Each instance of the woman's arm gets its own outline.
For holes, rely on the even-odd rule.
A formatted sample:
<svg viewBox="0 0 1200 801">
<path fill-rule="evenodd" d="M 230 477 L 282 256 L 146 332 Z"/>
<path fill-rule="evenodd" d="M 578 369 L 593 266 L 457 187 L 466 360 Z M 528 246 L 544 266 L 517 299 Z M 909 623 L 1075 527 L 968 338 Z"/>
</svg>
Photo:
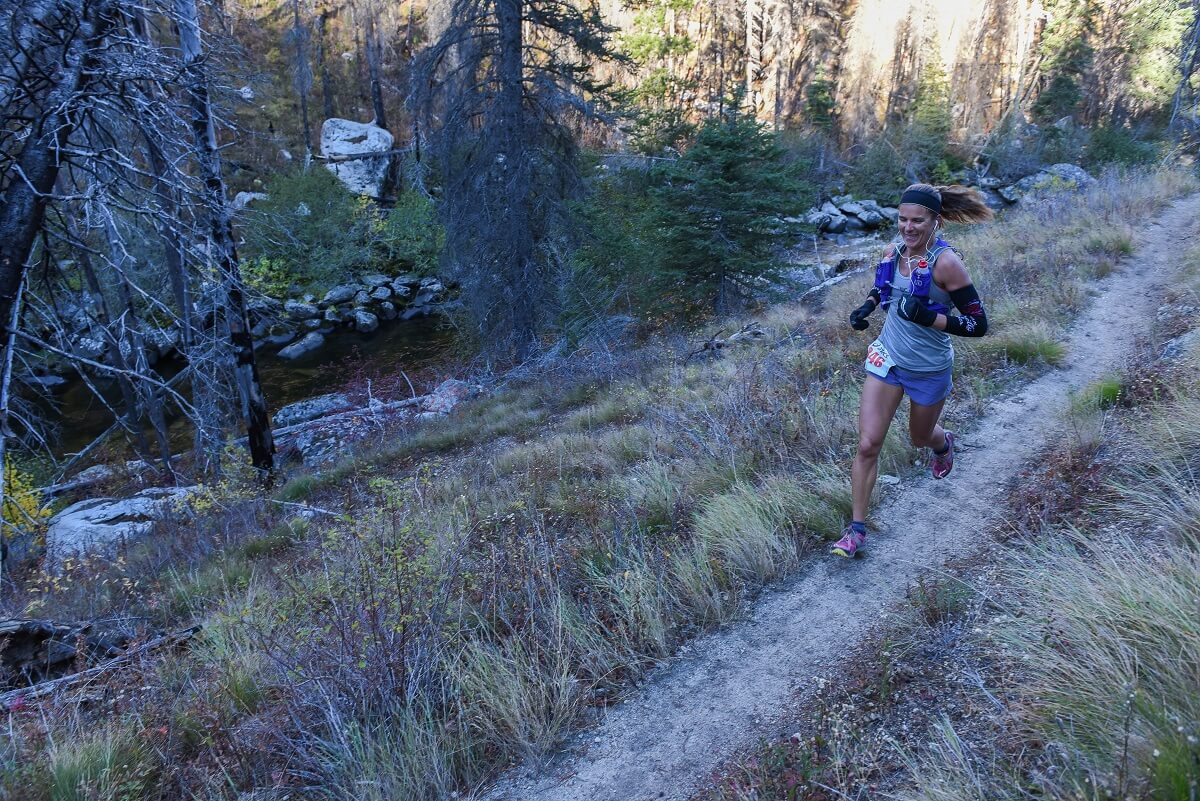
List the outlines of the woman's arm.
<svg viewBox="0 0 1200 801">
<path fill-rule="evenodd" d="M 962 312 L 961 316 L 937 314 L 930 327 L 955 335 L 967 337 L 982 337 L 987 331 L 988 326 L 984 307 L 961 259 L 954 251 L 948 249 L 941 254 L 934 266 L 934 279 L 937 284 L 947 291 L 956 308 Z"/>
</svg>

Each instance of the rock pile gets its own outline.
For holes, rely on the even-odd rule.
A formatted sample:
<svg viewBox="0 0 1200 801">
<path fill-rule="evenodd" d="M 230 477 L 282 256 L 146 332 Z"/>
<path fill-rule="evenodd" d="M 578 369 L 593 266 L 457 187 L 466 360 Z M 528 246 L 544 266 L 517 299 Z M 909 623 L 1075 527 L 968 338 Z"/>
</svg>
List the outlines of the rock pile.
<svg viewBox="0 0 1200 801">
<path fill-rule="evenodd" d="M 894 224 L 899 216 L 896 208 L 882 206 L 874 200 L 856 199 L 851 195 L 846 194 L 830 198 L 817 207 L 809 209 L 801 219 L 805 223 L 814 227 L 828 238 L 835 238 L 841 234 L 871 231 Z"/>
<path fill-rule="evenodd" d="M 316 350 L 324 344 L 325 337 L 339 327 L 350 328 L 365 333 L 375 331 L 381 322 L 400 318 L 406 320 L 435 313 L 443 305 L 447 291 L 446 286 L 439 279 L 407 273 L 393 277 L 374 274 L 330 288 L 320 299 L 311 294 L 286 299 L 282 302 L 270 301 L 255 304 L 251 311 L 252 332 L 257 344 L 283 346 L 279 353 L 282 358 L 294 359 Z"/>
</svg>

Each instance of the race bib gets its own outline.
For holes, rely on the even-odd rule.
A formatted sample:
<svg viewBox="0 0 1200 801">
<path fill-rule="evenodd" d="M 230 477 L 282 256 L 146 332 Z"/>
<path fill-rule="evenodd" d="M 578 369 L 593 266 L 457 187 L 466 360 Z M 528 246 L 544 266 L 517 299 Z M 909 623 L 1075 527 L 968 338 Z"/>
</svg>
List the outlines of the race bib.
<svg viewBox="0 0 1200 801">
<path fill-rule="evenodd" d="M 864 366 L 867 371 L 880 377 L 885 377 L 895 363 L 885 347 L 877 339 L 869 345 Z"/>
</svg>

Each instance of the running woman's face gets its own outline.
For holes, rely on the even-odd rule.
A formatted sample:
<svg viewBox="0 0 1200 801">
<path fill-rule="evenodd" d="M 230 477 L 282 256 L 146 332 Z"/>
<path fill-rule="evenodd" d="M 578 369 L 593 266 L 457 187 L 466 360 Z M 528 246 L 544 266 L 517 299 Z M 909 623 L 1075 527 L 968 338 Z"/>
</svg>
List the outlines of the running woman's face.
<svg viewBox="0 0 1200 801">
<path fill-rule="evenodd" d="M 907 249 L 928 247 L 933 238 L 935 216 L 932 211 L 918 204 L 909 203 L 899 205 L 899 215 L 898 220 L 899 232 Z"/>
</svg>

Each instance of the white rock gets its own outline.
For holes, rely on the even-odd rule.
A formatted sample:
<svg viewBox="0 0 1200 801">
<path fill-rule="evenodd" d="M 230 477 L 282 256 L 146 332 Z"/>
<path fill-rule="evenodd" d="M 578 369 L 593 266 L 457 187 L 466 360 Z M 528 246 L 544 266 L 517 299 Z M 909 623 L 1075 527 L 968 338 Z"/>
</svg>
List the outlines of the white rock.
<svg viewBox="0 0 1200 801">
<path fill-rule="evenodd" d="M 321 153 L 326 157 L 341 157 L 377 153 L 386 153 L 392 150 L 394 139 L 388 131 L 371 124 L 360 123 L 343 119 L 331 118 L 324 121 L 321 134 Z M 326 165 L 351 192 L 379 199 L 390 161 L 390 155 L 330 162 Z"/>
<path fill-rule="evenodd" d="M 116 548 L 145 537 L 151 532 L 155 523 L 169 514 L 175 501 L 182 499 L 197 487 L 148 488 L 127 499 L 97 498 L 84 500 L 66 508 L 51 519 L 46 536 L 48 558 L 54 564 L 72 556 L 110 552 Z"/>
<path fill-rule="evenodd" d="M 295 319 L 310 319 L 319 316 L 320 312 L 318 308 L 314 304 L 300 302 L 293 299 L 288 299 L 284 305 L 284 311 L 290 316 Z"/>
<path fill-rule="evenodd" d="M 378 286 L 372 290 L 369 294 L 372 299 L 381 301 L 386 300 L 392 296 L 392 290 L 386 286 Z"/>
<path fill-rule="evenodd" d="M 461 402 L 480 393 L 482 388 L 457 379 L 448 379 L 423 398 L 421 406 L 422 413 L 447 414 Z"/>
<path fill-rule="evenodd" d="M 236 194 L 232 202 L 232 210 L 237 211 L 242 210 L 254 202 L 268 199 L 270 195 L 260 192 L 245 192 L 243 191 Z"/>
</svg>

